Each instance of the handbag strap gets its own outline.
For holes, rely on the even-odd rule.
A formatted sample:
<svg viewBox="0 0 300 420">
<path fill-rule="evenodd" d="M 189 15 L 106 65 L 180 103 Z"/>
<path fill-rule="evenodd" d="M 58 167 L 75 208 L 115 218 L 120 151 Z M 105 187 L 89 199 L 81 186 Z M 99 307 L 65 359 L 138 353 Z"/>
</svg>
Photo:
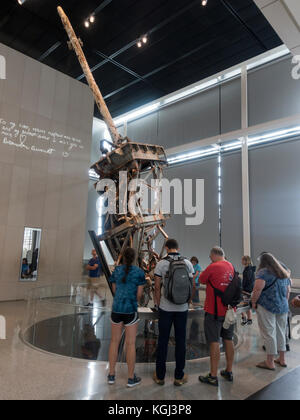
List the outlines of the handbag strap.
<svg viewBox="0 0 300 420">
<path fill-rule="evenodd" d="M 271 283 L 271 285 L 265 287 L 262 292 L 265 292 L 266 291 L 275 285 L 276 282 L 277 284 L 278 278 L 276 278 L 274 282 Z"/>
<path fill-rule="evenodd" d="M 213 285 L 210 280 L 208 280 L 208 284 L 210 285 L 214 292 L 215 304 L 215 311 L 214 316 L 216 321 L 218 318 L 218 303 L 217 298 L 218 296 L 221 297 L 217 294 L 219 293 L 223 293 L 220 290 L 213 286 Z"/>
</svg>

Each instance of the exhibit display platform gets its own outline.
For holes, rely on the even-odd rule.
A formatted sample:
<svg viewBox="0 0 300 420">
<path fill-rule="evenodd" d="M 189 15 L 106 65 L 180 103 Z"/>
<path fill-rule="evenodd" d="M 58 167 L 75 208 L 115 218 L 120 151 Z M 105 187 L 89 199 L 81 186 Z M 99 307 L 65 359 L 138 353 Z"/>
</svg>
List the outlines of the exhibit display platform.
<svg viewBox="0 0 300 420">
<path fill-rule="evenodd" d="M 85 284 L 58 286 L 32 289 L 28 297 L 27 314 L 23 324 L 21 335 L 24 342 L 33 347 L 40 350 L 72 358 L 99 361 L 107 361 L 111 332 L 110 318 L 111 314 L 110 293 L 107 289 L 101 289 L 101 297 L 96 299 L 93 307 L 88 307 L 88 290 Z M 158 312 L 154 312 L 149 308 L 139 308 L 139 315 L 140 319 L 137 340 L 137 363 L 155 363 L 158 334 Z M 187 360 L 195 360 L 210 356 L 204 333 L 204 313 L 203 308 L 189 310 L 187 333 Z M 172 329 L 169 346 L 168 362 L 175 362 L 175 333 Z M 123 335 L 120 347 L 118 361 L 125 362 L 125 338 Z M 235 346 L 239 346 L 239 335 L 237 326 L 234 340 Z M 246 308 L 239 308 L 239 312 L 247 310 Z"/>
</svg>

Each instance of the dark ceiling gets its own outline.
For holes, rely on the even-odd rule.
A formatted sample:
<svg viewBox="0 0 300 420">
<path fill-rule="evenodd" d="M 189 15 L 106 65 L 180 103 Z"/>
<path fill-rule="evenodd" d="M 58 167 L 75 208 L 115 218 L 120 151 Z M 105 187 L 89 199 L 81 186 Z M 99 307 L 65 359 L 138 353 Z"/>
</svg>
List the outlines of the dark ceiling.
<svg viewBox="0 0 300 420">
<path fill-rule="evenodd" d="M 56 11 L 56 6 L 61 5 L 70 18 L 75 30 L 84 43 L 84 50 L 95 77 L 114 117 L 209 76 L 282 44 L 280 39 L 256 6 L 253 0 L 208 0 L 207 6 L 203 7 L 200 0 L 28 0 L 21 7 L 16 0 L 0 0 L 0 42 L 5 44 L 60 71 L 85 82 L 82 71 L 74 53 L 69 51 L 67 44 L 67 38 Z M 146 32 L 150 38 L 148 44 L 139 50 L 136 45 L 136 40 Z M 92 12 L 96 12 L 96 22 L 86 29 L 83 22 Z"/>
</svg>

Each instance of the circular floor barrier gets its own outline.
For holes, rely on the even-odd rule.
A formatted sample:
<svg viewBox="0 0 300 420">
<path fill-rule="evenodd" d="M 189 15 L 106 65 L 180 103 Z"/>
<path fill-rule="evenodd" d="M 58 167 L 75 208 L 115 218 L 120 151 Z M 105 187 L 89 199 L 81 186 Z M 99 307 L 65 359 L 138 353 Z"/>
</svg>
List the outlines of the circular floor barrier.
<svg viewBox="0 0 300 420">
<path fill-rule="evenodd" d="M 37 349 L 63 356 L 80 359 L 96 361 L 108 361 L 108 355 L 111 336 L 111 297 L 107 295 L 107 290 L 100 291 L 93 307 L 85 306 L 89 301 L 89 291 L 86 284 L 50 286 L 32 289 L 28 296 L 28 302 L 26 318 L 23 325 L 21 336 L 25 343 Z M 158 340 L 158 313 L 142 307 L 139 311 L 140 321 L 138 325 L 138 331 L 136 345 L 137 363 L 155 363 Z M 204 331 L 204 318 L 205 314 L 203 308 L 189 310 L 187 326 L 187 347 L 186 360 L 196 360 L 208 357 L 209 353 Z M 172 327 L 169 341 L 168 362 L 175 362 L 175 333 Z M 125 338 L 123 333 L 118 358 L 118 362 L 125 362 Z M 239 335 L 239 326 L 237 324 L 234 340 L 236 348 L 241 342 Z M 238 310 L 239 314 L 250 309 L 246 300 Z"/>
<path fill-rule="evenodd" d="M 108 361 L 108 353 L 111 335 L 110 311 L 96 307 L 95 309 L 82 310 L 77 313 L 52 318 L 43 320 L 34 324 L 25 330 L 23 337 L 24 341 L 35 348 L 52 353 L 64 356 L 81 359 L 97 361 Z M 151 316 L 149 320 L 143 312 L 138 327 L 138 332 L 136 345 L 137 355 L 137 363 L 152 363 L 156 361 L 156 356 L 158 337 L 158 321 Z M 196 360 L 209 356 L 209 352 L 206 343 L 204 332 L 204 314 L 202 310 L 191 312 L 187 324 L 187 352 L 186 356 L 187 360 Z M 175 334 L 173 328 L 170 335 L 168 357 L 168 362 L 175 362 Z M 125 362 L 124 337 L 121 342 L 118 360 L 120 362 Z M 234 340 L 236 346 L 238 343 L 238 337 L 236 334 Z"/>
<path fill-rule="evenodd" d="M 105 301 L 93 308 L 75 304 L 76 300 L 72 297 L 50 299 L 46 298 L 40 299 L 33 299 L 28 307 L 30 320 L 43 319 L 36 322 L 27 322 L 29 326 L 23 329 L 22 336 L 24 342 L 40 350 L 64 356 L 80 359 L 95 361 L 108 361 L 108 353 L 111 336 L 111 311 L 105 305 Z M 136 344 L 137 363 L 153 363 L 156 359 L 158 336 L 158 314 L 148 309 L 142 309 L 140 313 L 140 319 Z M 200 308 L 196 310 L 190 310 L 187 325 L 187 360 L 196 360 L 210 356 L 204 333 L 204 310 Z M 172 327 L 169 341 L 168 362 L 175 362 L 175 333 Z M 125 362 L 124 336 L 120 346 L 118 361 Z M 236 328 L 234 339 L 235 346 L 239 345 L 241 341 L 238 334 L 239 328 Z M 291 317 L 300 314 L 300 309 L 291 308 Z M 249 307 L 239 308 L 238 312 L 248 311 Z M 298 291 L 292 291 L 291 299 L 298 295 Z M 63 315 L 55 316 L 58 312 Z"/>
</svg>

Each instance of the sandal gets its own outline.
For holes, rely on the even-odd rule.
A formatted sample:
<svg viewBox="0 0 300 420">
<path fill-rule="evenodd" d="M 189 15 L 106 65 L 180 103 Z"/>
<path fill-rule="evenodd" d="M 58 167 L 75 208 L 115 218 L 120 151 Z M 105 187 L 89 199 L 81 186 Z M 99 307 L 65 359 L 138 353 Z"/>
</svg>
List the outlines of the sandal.
<svg viewBox="0 0 300 420">
<path fill-rule="evenodd" d="M 282 363 L 278 360 L 276 360 L 273 362 L 283 368 L 287 368 L 288 367 L 287 364 L 280 364 Z"/>
<path fill-rule="evenodd" d="M 263 362 L 261 363 L 256 366 L 257 368 L 267 370 L 273 371 L 277 370 L 275 368 L 271 368 L 267 366 L 266 362 Z"/>
</svg>

